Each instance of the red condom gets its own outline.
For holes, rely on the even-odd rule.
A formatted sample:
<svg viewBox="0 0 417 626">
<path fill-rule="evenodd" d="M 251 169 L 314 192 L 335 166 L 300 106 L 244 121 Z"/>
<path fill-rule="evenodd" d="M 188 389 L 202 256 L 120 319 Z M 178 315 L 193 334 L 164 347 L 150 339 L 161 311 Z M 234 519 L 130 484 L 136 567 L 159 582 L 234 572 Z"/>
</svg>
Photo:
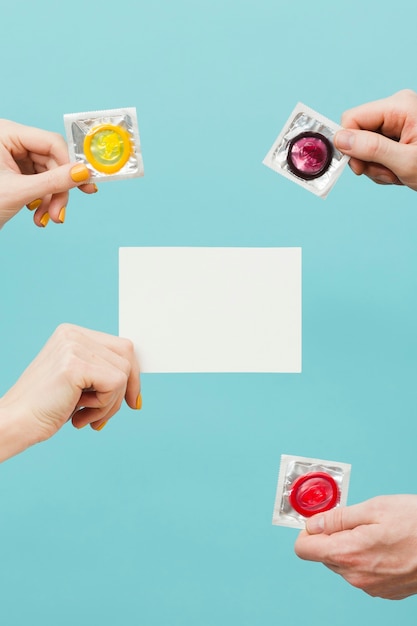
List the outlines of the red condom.
<svg viewBox="0 0 417 626">
<path fill-rule="evenodd" d="M 339 500 L 339 489 L 337 484 L 333 477 L 324 472 L 311 472 L 297 478 L 291 486 L 289 496 L 289 502 L 294 510 L 305 517 L 309 517 L 315 514 L 329 510 L 335 506 Z"/>
</svg>

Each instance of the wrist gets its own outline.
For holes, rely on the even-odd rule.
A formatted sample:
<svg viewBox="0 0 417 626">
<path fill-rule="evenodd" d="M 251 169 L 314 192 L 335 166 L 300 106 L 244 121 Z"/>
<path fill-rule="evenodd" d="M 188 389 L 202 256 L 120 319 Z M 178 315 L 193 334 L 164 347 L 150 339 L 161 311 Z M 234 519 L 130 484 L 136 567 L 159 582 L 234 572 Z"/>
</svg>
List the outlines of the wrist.
<svg viewBox="0 0 417 626">
<path fill-rule="evenodd" d="M 22 452 L 36 443 L 41 440 L 36 435 L 30 421 L 16 405 L 7 402 L 4 397 L 0 399 L 0 463 Z"/>
</svg>

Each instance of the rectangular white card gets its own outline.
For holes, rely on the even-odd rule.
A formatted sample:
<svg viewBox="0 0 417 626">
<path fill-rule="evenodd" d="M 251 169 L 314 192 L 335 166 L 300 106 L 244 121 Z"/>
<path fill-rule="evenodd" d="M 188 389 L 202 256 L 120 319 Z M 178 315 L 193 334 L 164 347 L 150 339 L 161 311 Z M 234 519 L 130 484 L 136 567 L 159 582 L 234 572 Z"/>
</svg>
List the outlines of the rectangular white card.
<svg viewBox="0 0 417 626">
<path fill-rule="evenodd" d="M 301 373 L 301 248 L 127 247 L 119 250 L 119 334 L 134 341 L 142 373 L 246 372 Z"/>
</svg>

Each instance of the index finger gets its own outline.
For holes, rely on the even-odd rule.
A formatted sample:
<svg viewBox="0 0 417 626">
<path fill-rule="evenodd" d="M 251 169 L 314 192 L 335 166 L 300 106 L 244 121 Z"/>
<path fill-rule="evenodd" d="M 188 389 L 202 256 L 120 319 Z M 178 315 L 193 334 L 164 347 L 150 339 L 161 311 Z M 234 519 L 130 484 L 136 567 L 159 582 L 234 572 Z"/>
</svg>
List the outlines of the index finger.
<svg viewBox="0 0 417 626">
<path fill-rule="evenodd" d="M 341 125 L 346 128 L 361 130 L 377 130 L 383 125 L 385 118 L 386 108 L 386 99 L 364 104 L 349 110 L 343 113 L 341 121 Z"/>
<path fill-rule="evenodd" d="M 13 157 L 18 160 L 23 158 L 29 153 L 34 153 L 42 155 L 48 155 L 55 159 L 58 165 L 63 165 L 69 162 L 68 148 L 65 140 L 60 134 L 16 123 L 13 123 L 11 130 L 13 141 L 10 147 L 10 151 Z"/>
<path fill-rule="evenodd" d="M 342 116 L 341 123 L 343 127 L 360 130 L 378 131 L 391 138 L 400 138 L 407 117 L 410 113 L 410 108 L 409 103 L 404 101 L 409 95 L 404 92 L 400 92 L 392 96 L 367 103 L 351 109 L 345 112 Z"/>
<path fill-rule="evenodd" d="M 331 536 L 323 534 L 317 535 L 310 535 L 303 530 L 299 535 L 295 543 L 294 549 L 297 556 L 302 559 L 317 562 L 330 562 L 330 558 L 329 556 L 332 552 L 335 541 L 335 538 Z M 345 531 L 336 537 L 343 541 L 349 531 Z"/>
</svg>

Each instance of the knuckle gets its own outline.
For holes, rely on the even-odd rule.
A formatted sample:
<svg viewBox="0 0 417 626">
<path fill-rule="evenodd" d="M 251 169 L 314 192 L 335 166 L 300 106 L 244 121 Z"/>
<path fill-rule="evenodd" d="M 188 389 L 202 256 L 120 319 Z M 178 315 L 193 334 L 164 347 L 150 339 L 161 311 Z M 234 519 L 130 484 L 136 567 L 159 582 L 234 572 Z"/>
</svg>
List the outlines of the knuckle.
<svg viewBox="0 0 417 626">
<path fill-rule="evenodd" d="M 394 94 L 397 97 L 408 100 L 411 99 L 415 100 L 417 96 L 416 92 L 410 88 L 405 88 L 400 90 Z"/>
<path fill-rule="evenodd" d="M 380 582 L 371 574 L 363 572 L 354 572 L 352 573 L 344 574 L 343 576 L 348 583 L 355 588 L 363 591 L 368 595 L 372 597 L 379 597 L 387 599 L 397 599 L 396 594 L 387 589 L 382 589 Z"/>
<path fill-rule="evenodd" d="M 128 373 L 120 369 L 115 373 L 114 378 L 114 387 L 117 389 L 121 389 L 125 390 L 127 386 L 128 378 Z"/>
<path fill-rule="evenodd" d="M 52 130 L 51 134 L 51 138 L 54 143 L 58 143 L 62 144 L 63 142 L 65 145 L 65 141 L 61 134 L 57 132 L 53 132 Z"/>
<path fill-rule="evenodd" d="M 328 546 L 327 553 L 327 558 L 328 562 L 341 569 L 351 575 L 357 574 L 360 570 L 362 565 L 363 559 L 361 556 L 361 551 L 349 544 L 350 543 L 337 534 L 332 536 L 331 540 Z"/>
<path fill-rule="evenodd" d="M 120 409 L 122 405 L 123 399 L 124 398 L 120 397 L 115 404 L 114 411 L 114 413 L 118 412 Z"/>
<path fill-rule="evenodd" d="M 53 153 L 57 147 L 61 148 L 67 145 L 66 144 L 64 137 L 59 133 L 51 131 L 44 131 L 44 135 L 46 140 L 47 140 L 50 152 Z"/>
<path fill-rule="evenodd" d="M 363 590 L 372 595 L 372 593 L 370 593 L 371 589 L 369 577 L 361 573 L 355 572 L 353 573 L 349 573 L 344 575 L 345 580 L 351 585 L 356 588 Z"/>
<path fill-rule="evenodd" d="M 64 323 L 59 324 L 57 328 L 56 332 L 61 333 L 61 334 L 66 332 L 68 330 L 73 328 L 75 327 L 71 324 L 66 322 L 62 322 Z"/>
<path fill-rule="evenodd" d="M 67 323 L 61 323 L 57 328 L 55 332 L 56 336 L 60 339 L 65 343 L 69 343 L 78 341 L 79 333 L 77 327 L 71 324 Z"/>
<path fill-rule="evenodd" d="M 345 127 L 345 128 L 349 127 L 350 122 L 352 117 L 352 111 L 353 110 L 349 109 L 342 114 L 341 119 L 341 126 Z"/>
<path fill-rule="evenodd" d="M 103 403 L 103 409 L 105 409 L 105 416 L 107 420 L 109 419 L 119 411 L 121 407 L 123 399 L 123 396 L 117 396 L 116 400 L 113 398 L 111 402 L 108 402 L 104 405 Z"/>
<path fill-rule="evenodd" d="M 369 512 L 373 519 L 380 519 L 384 511 L 384 496 L 377 496 L 370 499 L 367 504 L 369 508 Z"/>
<path fill-rule="evenodd" d="M 345 530 L 345 507 L 339 506 L 331 510 L 330 510 L 323 515 L 324 525 L 323 532 L 330 535 L 334 533 L 335 529 L 340 530 Z"/>
<path fill-rule="evenodd" d="M 375 133 L 368 133 L 366 141 L 366 151 L 369 156 L 369 160 L 374 161 L 372 160 L 381 159 L 381 157 L 385 152 L 383 145 L 381 143 L 381 139 L 379 135 Z"/>
<path fill-rule="evenodd" d="M 126 383 L 131 370 L 131 365 L 129 360 L 125 358 L 122 357 L 121 366 L 121 368 L 124 374 L 125 374 L 126 381 Z"/>
<path fill-rule="evenodd" d="M 80 342 L 79 332 L 77 327 L 66 323 L 62 323 L 57 328 L 54 334 L 54 350 L 58 369 L 59 368 L 65 372 L 77 372 L 80 367 L 80 358 L 79 360 L 80 350 L 79 348 Z"/>
<path fill-rule="evenodd" d="M 56 176 L 55 171 L 51 169 L 48 169 L 44 172 L 43 176 L 45 177 L 45 184 L 51 194 L 53 194 L 57 193 L 61 191 L 61 186 L 59 181 Z"/>
<path fill-rule="evenodd" d="M 134 346 L 133 342 L 129 339 L 125 338 L 120 338 L 120 343 L 123 353 L 127 355 L 129 357 L 133 355 L 134 353 Z"/>
<path fill-rule="evenodd" d="M 357 558 L 353 553 L 338 551 L 329 553 L 329 561 L 341 568 L 349 570 L 356 567 L 358 563 L 357 562 Z"/>
<path fill-rule="evenodd" d="M 342 528 L 343 520 L 342 509 L 339 507 L 331 510 L 327 512 L 324 516 L 324 532 L 330 534 L 334 528 Z"/>
</svg>

